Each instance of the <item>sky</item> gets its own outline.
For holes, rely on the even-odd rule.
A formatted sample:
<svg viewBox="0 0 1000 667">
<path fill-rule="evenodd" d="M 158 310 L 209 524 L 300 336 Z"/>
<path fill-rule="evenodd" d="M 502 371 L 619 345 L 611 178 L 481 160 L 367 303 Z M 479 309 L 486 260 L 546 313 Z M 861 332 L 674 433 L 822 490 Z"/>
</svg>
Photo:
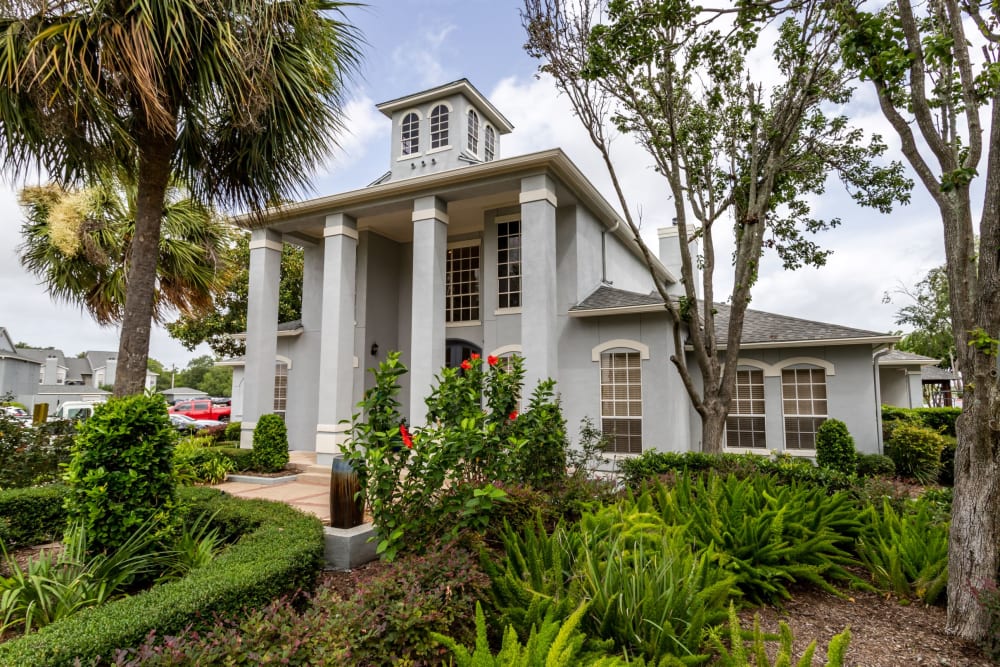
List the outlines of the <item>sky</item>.
<svg viewBox="0 0 1000 667">
<path fill-rule="evenodd" d="M 520 0 L 370 0 L 366 7 L 347 8 L 347 19 L 361 30 L 366 41 L 361 72 L 349 83 L 346 134 L 339 139 L 340 147 L 311 181 L 309 198 L 363 187 L 388 170 L 390 150 L 390 122 L 373 105 L 461 78 L 467 78 L 514 124 L 514 132 L 501 138 L 500 158 L 557 147 L 562 148 L 612 204 L 617 201 L 601 159 L 550 79 L 537 74 L 538 64 L 523 51 L 525 39 L 519 16 Z M 857 207 L 838 184 L 832 182 L 823 196 L 812 201 L 817 216 L 842 218 L 842 226 L 816 237 L 822 246 L 833 251 L 825 267 L 786 272 L 774 256 L 764 257 L 751 308 L 881 332 L 896 330 L 895 313 L 909 301 L 899 290 L 916 284 L 930 269 L 944 263 L 943 235 L 933 202 L 917 185 L 910 206 L 899 206 L 889 215 Z M 23 183 L 5 174 L 0 186 L 0 323 L 14 339 L 38 347 L 54 346 L 71 355 L 86 350 L 118 350 L 118 330 L 101 327 L 75 306 L 54 302 L 36 278 L 22 270 L 16 255 L 23 216 L 15 197 Z M 664 180 L 653 172 L 645 152 L 620 136 L 613 146 L 629 199 L 642 214 L 643 237 L 656 250 L 656 228 L 670 224 L 672 205 Z M 854 100 L 838 112 L 849 115 L 856 125 L 883 134 L 894 156 L 901 157 L 894 137 L 867 88 L 860 88 Z M 184 368 L 192 357 L 212 352 L 205 344 L 190 352 L 157 327 L 153 332 L 149 355 L 170 367 Z M 726 246 L 717 254 L 716 294 L 727 294 L 732 282 Z"/>
</svg>

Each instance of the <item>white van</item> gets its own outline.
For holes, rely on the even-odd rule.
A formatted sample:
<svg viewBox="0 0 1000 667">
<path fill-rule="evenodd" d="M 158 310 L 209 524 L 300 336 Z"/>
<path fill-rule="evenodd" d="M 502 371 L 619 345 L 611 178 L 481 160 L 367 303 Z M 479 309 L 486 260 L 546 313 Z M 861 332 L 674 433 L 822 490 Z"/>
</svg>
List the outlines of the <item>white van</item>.
<svg viewBox="0 0 1000 667">
<path fill-rule="evenodd" d="M 84 420 L 93 415 L 94 407 L 98 404 L 79 401 L 68 401 L 61 404 L 56 411 L 49 416 L 49 421 L 66 420 Z"/>
</svg>

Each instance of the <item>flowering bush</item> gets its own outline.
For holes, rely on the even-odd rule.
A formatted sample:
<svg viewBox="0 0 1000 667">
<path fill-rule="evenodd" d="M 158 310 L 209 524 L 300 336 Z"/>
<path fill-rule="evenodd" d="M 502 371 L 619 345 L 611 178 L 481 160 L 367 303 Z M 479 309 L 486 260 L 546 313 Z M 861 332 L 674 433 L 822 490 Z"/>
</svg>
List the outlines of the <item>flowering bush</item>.
<svg viewBox="0 0 1000 667">
<path fill-rule="evenodd" d="M 367 392 L 354 419 L 349 440 L 343 446 L 344 455 L 357 472 L 362 491 L 379 530 L 378 552 L 390 560 L 401 550 L 421 551 L 422 544 L 435 538 L 452 539 L 466 529 L 483 530 L 489 523 L 490 515 L 507 497 L 500 485 L 519 483 L 540 485 L 564 478 L 565 472 L 565 428 L 551 380 L 538 385 L 523 415 L 516 410 L 524 371 L 517 359 L 509 371 L 501 368 L 493 356 L 485 361 L 477 355 L 464 361 L 461 369 L 444 368 L 432 393 L 426 400 L 429 424 L 422 428 L 410 428 L 398 412 L 399 377 L 408 372 L 395 352 L 375 372 L 375 385 Z M 419 534 L 420 544 L 412 539 Z"/>
</svg>

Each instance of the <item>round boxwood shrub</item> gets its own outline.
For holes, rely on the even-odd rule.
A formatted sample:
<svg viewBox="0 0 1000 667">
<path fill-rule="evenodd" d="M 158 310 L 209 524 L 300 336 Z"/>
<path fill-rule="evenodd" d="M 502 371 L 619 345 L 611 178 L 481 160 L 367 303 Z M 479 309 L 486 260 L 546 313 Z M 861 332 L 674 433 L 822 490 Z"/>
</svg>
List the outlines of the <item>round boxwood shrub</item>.
<svg viewBox="0 0 1000 667">
<path fill-rule="evenodd" d="M 72 449 L 66 479 L 71 491 L 66 501 L 68 522 L 78 521 L 84 525 L 93 551 L 112 551 L 129 538 L 135 530 L 151 517 L 157 515 L 165 532 L 170 530 L 175 499 L 175 481 L 172 456 L 177 435 L 169 420 L 165 401 L 160 395 L 139 395 L 112 399 L 95 407 L 93 416 L 81 424 Z"/>
<path fill-rule="evenodd" d="M 857 467 L 856 471 L 858 475 L 869 477 L 880 476 L 889 477 L 895 475 L 895 465 L 892 459 L 887 456 L 878 454 L 867 454 L 859 453 L 857 456 Z"/>
<path fill-rule="evenodd" d="M 279 415 L 269 414 L 261 417 L 255 426 L 253 438 L 253 468 L 260 472 L 276 472 L 282 470 L 289 461 L 287 433 L 284 421 Z"/>
<path fill-rule="evenodd" d="M 232 442 L 239 442 L 241 435 L 241 422 L 237 421 L 231 421 L 226 425 L 223 438 L 227 441 Z"/>
<path fill-rule="evenodd" d="M 856 465 L 856 456 L 855 443 L 844 422 L 836 419 L 826 419 L 817 430 L 816 439 L 817 464 L 821 467 L 835 470 L 847 474 L 854 473 Z"/>
<path fill-rule="evenodd" d="M 936 481 L 941 464 L 941 454 L 946 445 L 946 438 L 932 429 L 910 423 L 903 422 L 893 427 L 890 439 L 886 442 L 886 453 L 893 460 L 898 475 L 915 479 L 924 484 Z"/>
</svg>

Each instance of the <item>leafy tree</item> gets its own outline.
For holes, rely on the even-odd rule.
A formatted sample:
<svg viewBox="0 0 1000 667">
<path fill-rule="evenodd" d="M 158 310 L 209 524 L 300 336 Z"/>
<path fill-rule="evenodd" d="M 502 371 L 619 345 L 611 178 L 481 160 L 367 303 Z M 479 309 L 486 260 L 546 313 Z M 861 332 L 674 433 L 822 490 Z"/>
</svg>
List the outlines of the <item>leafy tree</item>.
<svg viewBox="0 0 1000 667">
<path fill-rule="evenodd" d="M 199 384 L 195 388 L 200 390 L 211 396 L 222 397 L 227 397 L 231 396 L 232 382 L 232 367 L 214 366 L 205 372 Z"/>
<path fill-rule="evenodd" d="M 22 228 L 23 244 L 17 249 L 22 265 L 46 284 L 48 292 L 55 298 L 80 305 L 102 325 L 122 323 L 125 312 L 127 259 L 136 227 L 136 186 L 124 179 L 109 175 L 93 186 L 68 190 L 55 185 L 23 188 L 19 198 L 27 219 Z M 191 198 L 182 187 L 172 184 L 167 191 L 162 213 L 153 314 L 155 320 L 162 321 L 168 311 L 175 310 L 197 318 L 211 308 L 214 294 L 221 289 L 228 275 L 225 252 L 229 242 L 229 228 L 207 208 Z"/>
<path fill-rule="evenodd" d="M 189 361 L 185 369 L 176 374 L 174 385 L 200 389 L 200 385 L 208 372 L 214 367 L 214 358 L 208 355 L 202 355 Z"/>
<path fill-rule="evenodd" d="M 997 425 L 1000 403 L 997 357 L 1000 334 L 1000 3 L 936 0 L 914 6 L 910 0 L 897 0 L 872 12 L 848 2 L 839 6 L 845 59 L 875 91 L 883 114 L 899 136 L 902 152 L 936 205 L 943 224 L 949 303 L 956 364 L 964 380 L 963 413 L 956 422 L 955 487 L 949 543 L 948 631 L 967 639 L 983 639 L 989 631 L 989 611 L 976 601 L 975 590 L 997 580 L 1000 563 L 1000 433 Z M 982 201 L 973 201 L 973 183 L 982 182 Z"/>
<path fill-rule="evenodd" d="M 211 312 L 198 316 L 181 315 L 178 320 L 167 325 L 168 332 L 188 349 L 192 350 L 201 343 L 207 343 L 219 357 L 240 356 L 244 354 L 244 341 L 235 339 L 231 335 L 246 331 L 246 324 L 249 277 L 249 235 L 244 234 L 239 237 L 228 252 L 228 263 L 233 269 L 227 282 L 216 298 L 215 307 Z M 286 243 L 283 248 L 279 289 L 279 323 L 301 319 L 303 260 L 302 249 Z"/>
<path fill-rule="evenodd" d="M 342 20 L 345 3 L 334 0 L 171 0 L 26 2 L 4 2 L 0 16 L 0 159 L 7 173 L 17 178 L 40 168 L 61 185 L 91 182 L 107 167 L 135 174 L 135 232 L 129 246 L 115 393 L 123 395 L 142 391 L 153 315 L 162 212 L 172 174 L 187 183 L 195 200 L 259 211 L 268 203 L 296 195 L 311 169 L 327 155 L 342 124 L 345 77 L 356 69 L 360 41 L 355 29 Z"/>
<path fill-rule="evenodd" d="M 823 264 L 827 255 L 808 235 L 840 223 L 813 217 L 808 196 L 824 193 L 827 174 L 837 173 L 858 203 L 887 212 L 895 200 L 905 198 L 909 186 L 898 163 L 883 167 L 875 162 L 886 148 L 877 136 L 867 141 L 862 130 L 848 127 L 845 117 L 828 115 L 826 110 L 842 105 L 850 96 L 850 73 L 840 66 L 836 37 L 830 34 L 829 4 L 820 0 L 793 3 L 780 22 L 767 66 L 747 60 L 763 29 L 777 11 L 771 4 L 739 3 L 734 10 L 705 10 L 686 0 L 526 0 L 522 19 L 528 34 L 527 52 L 543 60 L 542 71 L 552 75 L 604 159 L 626 221 L 645 258 L 671 319 L 675 354 L 671 359 L 702 422 L 702 449 L 720 453 L 736 373 L 743 323 L 764 247 L 775 250 L 787 269 Z M 658 173 L 663 176 L 682 240 L 701 238 L 704 254 L 694 258 L 687 242 L 681 242 L 683 295 L 672 295 L 640 233 L 639 220 L 625 194 L 611 150 L 614 130 L 629 136 L 646 149 Z M 716 336 L 715 239 L 718 226 L 735 237 L 733 288 L 720 338 Z M 700 390 L 683 358 L 687 333 L 701 377 Z M 769 86 L 755 80 L 755 73 L 773 68 L 778 82 Z M 702 269 L 702 300 L 696 289 L 696 266 Z"/>
<path fill-rule="evenodd" d="M 951 319 L 950 304 L 948 294 L 948 279 L 946 267 L 942 266 L 933 269 L 912 289 L 900 290 L 914 302 L 897 311 L 896 324 L 913 327 L 913 331 L 903 336 L 897 345 L 899 349 L 935 358 L 941 360 L 940 366 L 944 368 L 953 368 L 956 351 Z"/>
</svg>

